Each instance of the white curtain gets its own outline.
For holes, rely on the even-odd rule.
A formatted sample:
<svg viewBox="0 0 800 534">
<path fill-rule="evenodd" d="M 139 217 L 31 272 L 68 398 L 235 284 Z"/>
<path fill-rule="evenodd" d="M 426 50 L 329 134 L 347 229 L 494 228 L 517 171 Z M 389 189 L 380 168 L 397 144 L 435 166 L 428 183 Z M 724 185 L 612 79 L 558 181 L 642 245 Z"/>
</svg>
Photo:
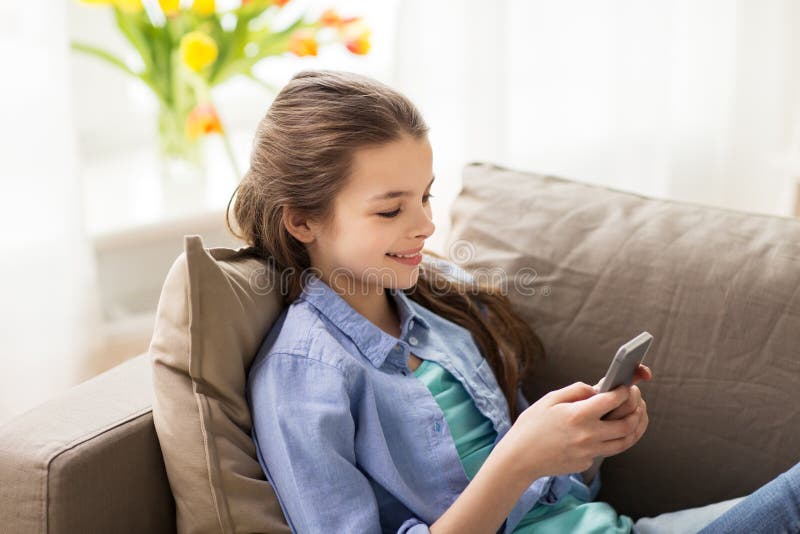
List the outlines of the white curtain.
<svg viewBox="0 0 800 534">
<path fill-rule="evenodd" d="M 515 167 L 657 196 L 766 213 L 789 214 L 800 159 L 800 60 L 800 4 L 789 0 L 565 0 L 518 0 L 438 2 L 403 0 L 377 4 L 364 1 L 336 2 L 359 14 L 372 14 L 381 78 L 409 95 L 421 108 L 430 125 L 437 179 L 433 202 L 437 232 L 428 244 L 441 252 L 449 224 L 449 206 L 459 191 L 461 169 L 467 161 L 484 159 Z M 0 286 L 0 422 L 56 394 L 81 379 L 82 364 L 97 347 L 99 310 L 92 251 L 84 226 L 72 103 L 82 100 L 69 93 L 69 52 L 66 25 L 67 0 L 26 2 L 0 2 L 0 60 L 5 74 L 0 89 Z M 393 53 L 384 58 L 386 40 L 393 41 Z"/>
<path fill-rule="evenodd" d="M 67 2 L 37 0 L 26 2 L 0 2 L 0 61 L 4 74 L 0 90 L 0 237 L 0 296 L 0 423 L 38 404 L 74 384 L 79 379 L 80 363 L 90 349 L 90 334 L 97 334 L 98 301 L 94 284 L 94 269 L 89 245 L 83 229 L 76 145 L 69 109 L 68 54 L 65 11 Z"/>
<path fill-rule="evenodd" d="M 569 0 L 559 1 L 504 0 L 488 3 L 471 0 L 443 3 L 408 0 L 399 3 L 394 84 L 420 104 L 430 126 L 439 191 L 434 187 L 438 245 L 442 243 L 449 223 L 448 207 L 460 188 L 460 167 L 472 159 L 488 159 L 516 168 L 545 173 L 649 195 L 756 212 L 790 215 L 799 165 L 797 156 L 800 134 L 800 4 L 791 0 L 649 0 Z"/>
</svg>

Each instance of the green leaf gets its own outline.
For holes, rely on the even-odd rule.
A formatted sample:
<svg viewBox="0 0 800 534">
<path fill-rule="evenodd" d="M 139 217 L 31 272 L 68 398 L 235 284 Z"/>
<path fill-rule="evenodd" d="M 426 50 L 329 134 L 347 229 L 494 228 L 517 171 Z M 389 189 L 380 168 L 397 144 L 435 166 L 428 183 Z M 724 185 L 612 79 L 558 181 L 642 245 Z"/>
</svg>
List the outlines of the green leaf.
<svg viewBox="0 0 800 534">
<path fill-rule="evenodd" d="M 77 41 L 72 41 L 71 46 L 72 49 L 78 51 L 97 57 L 106 61 L 117 67 L 130 75 L 141 79 L 141 74 L 134 71 L 122 60 L 116 56 L 98 47 Z"/>
<path fill-rule="evenodd" d="M 285 52 L 292 34 L 298 29 L 308 27 L 318 27 L 318 22 L 306 23 L 302 17 L 288 27 L 280 32 L 262 31 L 258 31 L 264 36 L 258 41 L 247 41 L 254 42 L 258 45 L 258 53 L 251 57 L 244 55 L 234 61 L 230 61 L 222 67 L 216 76 L 210 81 L 210 85 L 217 85 L 238 74 L 242 74 L 247 75 L 255 64 L 266 57 Z"/>
<path fill-rule="evenodd" d="M 99 58 L 122 70 L 124 72 L 139 79 L 147 85 L 154 93 L 159 100 L 162 100 L 162 97 L 150 78 L 143 73 L 138 73 L 129 68 L 125 62 L 116 56 L 98 47 L 77 41 L 71 41 L 71 48 L 76 51 L 84 53 L 91 56 Z"/>
<path fill-rule="evenodd" d="M 148 84 L 164 104 L 170 105 L 172 101 L 172 94 L 170 82 L 170 48 L 168 41 L 167 27 L 154 27 L 149 21 L 144 11 L 132 14 L 125 13 L 114 5 L 115 18 L 118 28 L 139 53 L 145 66 L 143 76 L 148 79 Z M 167 42 L 165 47 L 165 37 Z"/>
<path fill-rule="evenodd" d="M 159 88 L 164 100 L 170 104 L 174 101 L 171 86 L 170 61 L 171 48 L 167 26 L 160 27 L 155 27 L 151 25 L 141 27 L 145 37 L 151 48 L 154 84 Z"/>
<path fill-rule="evenodd" d="M 153 49 L 152 44 L 143 33 L 135 21 L 139 14 L 127 14 L 114 5 L 114 13 L 116 24 L 123 34 L 139 54 L 145 66 L 145 73 L 150 74 L 153 70 Z"/>
<path fill-rule="evenodd" d="M 228 63 L 235 61 L 243 54 L 249 24 L 254 16 L 246 11 L 238 11 L 236 23 L 232 32 L 226 32 L 221 29 L 219 40 L 215 39 L 218 45 L 218 55 L 208 75 L 209 84 L 214 84 L 220 72 L 223 71 Z"/>
</svg>

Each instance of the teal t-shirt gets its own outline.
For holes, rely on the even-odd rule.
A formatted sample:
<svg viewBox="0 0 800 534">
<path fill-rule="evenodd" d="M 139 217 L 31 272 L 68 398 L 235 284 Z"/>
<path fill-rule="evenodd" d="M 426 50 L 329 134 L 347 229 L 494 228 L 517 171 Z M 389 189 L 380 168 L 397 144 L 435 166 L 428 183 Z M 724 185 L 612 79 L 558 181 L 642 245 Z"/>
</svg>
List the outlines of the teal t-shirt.
<svg viewBox="0 0 800 534">
<path fill-rule="evenodd" d="M 465 471 L 470 480 L 474 477 L 491 451 L 497 434 L 490 421 L 476 408 L 472 399 L 457 379 L 434 361 L 424 360 L 413 373 L 428 387 L 443 412 Z M 526 514 L 514 529 L 513 533 L 560 534 L 564 532 L 589 533 L 630 533 L 633 521 L 630 517 L 619 514 L 606 502 L 586 502 L 569 492 L 556 504 L 536 503 Z"/>
</svg>

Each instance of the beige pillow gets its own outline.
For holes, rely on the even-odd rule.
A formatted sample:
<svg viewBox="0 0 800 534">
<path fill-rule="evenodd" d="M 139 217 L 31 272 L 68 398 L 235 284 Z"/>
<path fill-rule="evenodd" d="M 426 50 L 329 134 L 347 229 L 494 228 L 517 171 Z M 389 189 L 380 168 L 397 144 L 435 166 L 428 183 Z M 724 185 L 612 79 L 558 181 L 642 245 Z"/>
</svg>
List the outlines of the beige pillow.
<svg viewBox="0 0 800 534">
<path fill-rule="evenodd" d="M 201 236 L 185 236 L 185 250 L 173 264 L 166 278 L 159 301 L 153 337 L 150 346 L 154 392 L 153 416 L 176 506 L 178 534 L 237 533 L 290 533 L 275 493 L 258 463 L 254 444 L 250 435 L 251 419 L 245 396 L 247 372 L 264 337 L 283 307 L 279 295 L 265 290 L 273 279 L 265 261 L 255 256 L 251 247 L 235 249 L 220 248 L 204 249 Z"/>
<path fill-rule="evenodd" d="M 291 533 L 273 489 L 260 467 L 251 435 L 252 420 L 245 396 L 247 373 L 263 340 L 283 307 L 279 294 L 268 289 L 276 286 L 274 273 L 252 247 L 204 249 L 201 236 L 184 237 L 185 251 L 176 259 L 167 275 L 159 301 L 153 337 L 149 347 L 154 389 L 153 417 L 176 507 L 177 533 L 184 534 L 220 532 L 229 533 Z M 425 260 L 437 264 L 443 269 L 453 269 L 457 278 L 459 269 L 449 261 L 428 256 Z"/>
</svg>

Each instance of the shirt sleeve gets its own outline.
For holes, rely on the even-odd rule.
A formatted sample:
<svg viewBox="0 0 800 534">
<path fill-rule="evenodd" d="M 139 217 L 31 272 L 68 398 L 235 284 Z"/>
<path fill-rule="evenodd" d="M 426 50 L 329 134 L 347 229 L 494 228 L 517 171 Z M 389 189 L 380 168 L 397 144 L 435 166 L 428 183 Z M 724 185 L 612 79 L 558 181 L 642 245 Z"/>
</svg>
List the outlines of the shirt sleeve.
<svg viewBox="0 0 800 534">
<path fill-rule="evenodd" d="M 381 532 L 376 496 L 365 474 L 355 466 L 355 422 L 351 412 L 347 378 L 341 370 L 329 364 L 302 356 L 277 353 L 269 356 L 248 377 L 248 396 L 253 420 L 252 437 L 255 443 L 259 462 L 274 490 L 289 526 L 295 533 L 340 532 Z M 409 518 L 398 531 L 416 534 L 429 533 L 427 526 L 416 518 Z"/>
<path fill-rule="evenodd" d="M 430 534 L 429 525 L 426 524 L 418 518 L 414 517 L 406 520 L 400 527 L 397 534 Z"/>
</svg>

